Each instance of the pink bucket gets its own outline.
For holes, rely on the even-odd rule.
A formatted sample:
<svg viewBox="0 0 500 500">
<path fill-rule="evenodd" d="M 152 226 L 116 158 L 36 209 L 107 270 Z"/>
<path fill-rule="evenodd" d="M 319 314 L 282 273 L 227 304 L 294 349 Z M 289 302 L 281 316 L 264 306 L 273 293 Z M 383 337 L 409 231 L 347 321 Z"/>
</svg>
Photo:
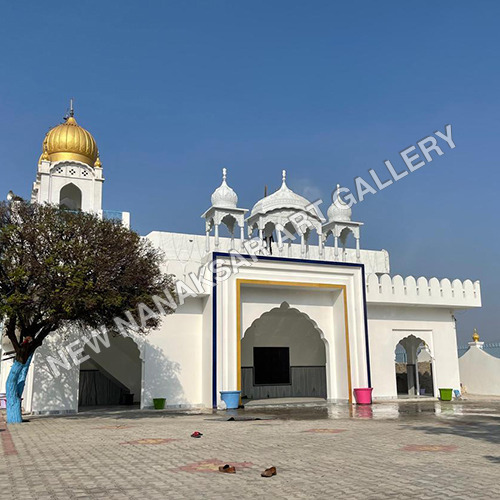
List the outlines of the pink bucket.
<svg viewBox="0 0 500 500">
<path fill-rule="evenodd" d="M 372 404 L 372 394 L 373 388 L 357 388 L 353 390 L 357 405 L 358 404 L 365 404 L 367 405 Z"/>
</svg>

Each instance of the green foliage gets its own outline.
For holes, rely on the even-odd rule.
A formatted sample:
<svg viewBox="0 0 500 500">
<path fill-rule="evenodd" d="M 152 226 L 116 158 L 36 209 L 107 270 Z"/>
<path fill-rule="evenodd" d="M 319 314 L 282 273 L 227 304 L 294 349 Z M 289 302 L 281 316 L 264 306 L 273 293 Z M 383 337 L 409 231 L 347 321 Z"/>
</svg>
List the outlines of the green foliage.
<svg viewBox="0 0 500 500">
<path fill-rule="evenodd" d="M 0 318 L 4 318 L 7 332 L 16 352 L 16 359 L 22 362 L 41 344 L 46 336 L 69 322 L 78 322 L 82 327 L 94 328 L 102 326 L 112 327 L 114 318 L 123 316 L 127 310 L 137 318 L 137 306 L 142 303 L 154 308 L 152 297 L 166 290 L 173 296 L 173 278 L 160 271 L 162 256 L 148 241 L 116 221 L 102 220 L 94 214 L 70 211 L 50 205 L 29 204 L 22 200 L 9 203 L 0 203 Z M 151 318 L 146 326 L 153 328 L 159 323 L 159 318 Z"/>
</svg>

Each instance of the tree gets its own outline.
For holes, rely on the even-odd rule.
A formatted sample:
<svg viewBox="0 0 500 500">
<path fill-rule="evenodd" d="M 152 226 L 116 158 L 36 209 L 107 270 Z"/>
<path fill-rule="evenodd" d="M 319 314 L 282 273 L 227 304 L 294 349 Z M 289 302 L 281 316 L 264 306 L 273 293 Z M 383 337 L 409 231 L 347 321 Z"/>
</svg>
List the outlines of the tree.
<svg viewBox="0 0 500 500">
<path fill-rule="evenodd" d="M 114 319 L 130 313 L 137 320 L 137 309 L 140 303 L 154 309 L 153 297 L 166 294 L 171 299 L 174 295 L 173 277 L 162 273 L 160 268 L 162 255 L 150 242 L 116 221 L 101 219 L 96 215 L 82 212 L 74 212 L 51 205 L 30 204 L 24 201 L 14 200 L 9 203 L 0 202 L 0 321 L 4 321 L 4 333 L 12 344 L 15 357 L 7 382 L 7 422 L 12 423 L 21 422 L 21 397 L 30 363 L 34 353 L 49 335 L 54 335 L 57 342 L 63 342 L 62 328 L 72 324 L 83 330 L 100 328 L 115 329 Z M 157 327 L 161 320 L 159 316 L 150 315 L 144 325 L 142 331 Z M 174 309 L 168 307 L 163 310 L 169 314 Z"/>
</svg>

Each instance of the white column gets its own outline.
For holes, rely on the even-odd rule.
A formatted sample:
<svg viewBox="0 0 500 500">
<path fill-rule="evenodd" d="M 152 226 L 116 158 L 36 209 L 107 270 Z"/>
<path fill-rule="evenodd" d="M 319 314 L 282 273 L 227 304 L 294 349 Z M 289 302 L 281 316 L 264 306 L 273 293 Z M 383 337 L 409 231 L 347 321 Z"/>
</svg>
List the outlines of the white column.
<svg viewBox="0 0 500 500">
<path fill-rule="evenodd" d="M 215 226 L 215 247 L 218 247 L 219 245 L 219 226 L 217 223 Z"/>
<path fill-rule="evenodd" d="M 277 236 L 278 242 L 278 247 L 280 255 L 282 254 L 283 250 L 283 244 L 282 237 L 282 233 L 280 229 L 276 229 Z"/>
<path fill-rule="evenodd" d="M 360 238 L 358 237 L 359 238 L 355 238 L 356 244 L 356 256 L 358 263 L 360 260 Z"/>
<path fill-rule="evenodd" d="M 301 256 L 304 256 L 305 252 L 305 240 L 304 235 L 305 234 L 301 233 Z"/>
<path fill-rule="evenodd" d="M 319 257 L 322 258 L 323 256 L 323 237 L 322 232 L 319 232 L 318 235 L 318 243 Z"/>
<path fill-rule="evenodd" d="M 206 251 L 207 253 L 210 252 L 210 231 L 208 228 L 206 231 Z"/>
<path fill-rule="evenodd" d="M 263 230 L 261 229 L 258 230 L 259 238 L 262 242 L 264 239 L 263 234 Z"/>
<path fill-rule="evenodd" d="M 334 254 L 335 260 L 338 260 L 338 237 L 336 236 L 334 236 Z"/>
<path fill-rule="evenodd" d="M 241 226 L 240 229 L 240 237 L 241 249 L 244 249 L 244 240 L 245 242 L 244 233 L 244 226 Z"/>
</svg>

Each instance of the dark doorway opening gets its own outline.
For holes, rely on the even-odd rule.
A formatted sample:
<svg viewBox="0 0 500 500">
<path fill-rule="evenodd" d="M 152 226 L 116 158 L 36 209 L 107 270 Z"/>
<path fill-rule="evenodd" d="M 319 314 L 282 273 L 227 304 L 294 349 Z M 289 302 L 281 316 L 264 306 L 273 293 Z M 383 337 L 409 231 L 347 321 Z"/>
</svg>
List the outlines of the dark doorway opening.
<svg viewBox="0 0 500 500">
<path fill-rule="evenodd" d="M 288 347 L 254 347 L 254 385 L 282 385 L 291 383 L 290 368 L 290 353 Z"/>
</svg>

